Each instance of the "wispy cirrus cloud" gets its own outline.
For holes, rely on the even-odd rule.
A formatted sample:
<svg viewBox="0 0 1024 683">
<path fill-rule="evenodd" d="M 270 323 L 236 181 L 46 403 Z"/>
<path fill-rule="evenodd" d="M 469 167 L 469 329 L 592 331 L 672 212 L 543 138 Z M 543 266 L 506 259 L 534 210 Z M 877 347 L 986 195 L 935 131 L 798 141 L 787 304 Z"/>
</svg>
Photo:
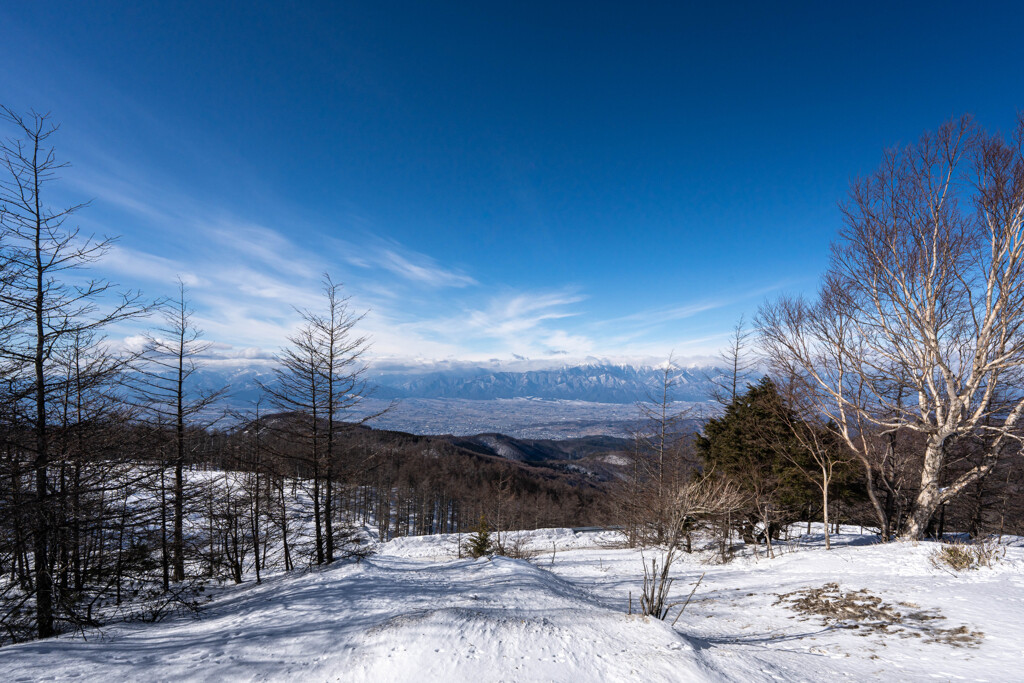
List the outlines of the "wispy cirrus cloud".
<svg viewBox="0 0 1024 683">
<path fill-rule="evenodd" d="M 242 258 L 246 264 L 253 268 L 268 269 L 281 274 L 303 277 L 311 272 L 316 273 L 322 272 L 327 263 L 319 254 L 312 250 L 302 248 L 292 240 L 288 239 L 280 232 L 265 226 L 248 222 L 233 220 L 220 220 L 208 228 L 208 236 L 219 248 L 227 251 L 237 258 Z"/>
<path fill-rule="evenodd" d="M 206 280 L 192 270 L 189 265 L 172 259 L 131 249 L 116 244 L 109 249 L 102 262 L 103 268 L 109 272 L 135 279 L 160 280 L 171 283 L 179 278 L 187 287 L 200 287 L 206 284 Z"/>
<path fill-rule="evenodd" d="M 608 326 L 612 325 L 633 324 L 644 326 L 669 322 L 689 318 L 701 313 L 716 310 L 731 303 L 725 300 L 713 300 L 679 306 L 672 306 L 648 309 L 625 315 L 600 321 L 599 324 Z"/>
<path fill-rule="evenodd" d="M 392 273 L 412 281 L 421 283 L 434 287 L 463 287 L 478 284 L 476 280 L 467 275 L 440 267 L 433 259 L 424 255 L 418 255 L 419 263 L 391 249 L 383 249 L 375 263 L 379 266 Z"/>
<path fill-rule="evenodd" d="M 186 284 L 197 311 L 197 323 L 211 336 L 240 349 L 280 347 L 298 320 L 295 308 L 316 308 L 321 302 L 323 273 L 329 273 L 353 296 L 352 305 L 356 312 L 375 310 L 364 322 L 375 327 L 382 345 L 392 352 L 419 346 L 432 353 L 459 354 L 459 346 L 412 335 L 407 323 L 418 316 L 395 306 L 407 306 L 412 299 L 437 316 L 451 315 L 456 308 L 445 299 L 431 300 L 431 290 L 477 288 L 477 280 L 459 269 L 446 267 L 430 256 L 414 251 L 391 239 L 360 233 L 347 242 L 306 229 L 287 234 L 266 225 L 232 216 L 220 207 L 204 205 L 169 188 L 159 188 L 141 178 L 136 182 L 126 182 L 116 173 L 98 173 L 76 178 L 75 190 L 95 197 L 95 204 L 108 214 L 132 216 L 132 224 L 149 226 L 147 238 L 140 241 L 138 233 L 129 236 L 132 246 L 116 245 L 97 266 L 106 274 L 134 286 L 142 283 L 152 294 L 172 293 L 178 277 Z M 400 337 L 393 330 L 404 328 Z"/>
<path fill-rule="evenodd" d="M 440 307 L 411 319 L 408 314 L 395 316 L 375 337 L 375 350 L 384 356 L 402 356 L 402 349 L 414 347 L 433 350 L 433 359 L 452 358 L 483 360 L 495 357 L 541 357 L 568 352 L 567 346 L 576 351 L 592 348 L 595 343 L 588 338 L 572 334 L 563 328 L 563 323 L 583 314 L 573 306 L 585 300 L 584 296 L 572 290 L 544 291 L 518 291 L 506 290 L 496 295 L 484 292 L 483 305 L 456 306 L 451 308 Z M 366 321 L 373 328 L 384 317 L 379 311 L 373 311 Z M 417 352 L 417 357 L 432 357 Z"/>
<path fill-rule="evenodd" d="M 216 344 L 217 358 L 262 362 L 283 345 L 300 320 L 295 308 L 317 309 L 322 303 L 322 275 L 327 272 L 344 285 L 354 312 L 365 315 L 359 330 L 373 339 L 372 357 L 487 361 L 496 358 L 550 359 L 554 362 L 591 357 L 659 357 L 674 349 L 681 354 L 702 354 L 725 336 L 719 329 L 683 321 L 703 321 L 732 305 L 780 285 L 680 305 L 658 306 L 604 318 L 583 289 L 553 282 L 550 288 L 503 282 L 484 282 L 459 267 L 371 232 L 363 218 L 344 240 L 309 228 L 284 230 L 239 216 L 147 182 L 130 183 L 96 175 L 84 186 L 106 209 L 127 214 L 153 230 L 146 240 L 135 234 L 130 246 L 118 244 L 99 267 L 134 286 L 141 282 L 153 293 L 173 293 L 175 278 L 182 278 L 196 311 L 196 322 Z M 297 219 L 290 227 L 308 225 Z"/>
<path fill-rule="evenodd" d="M 634 335 L 641 334 L 652 328 L 695 317 L 703 314 L 728 308 L 740 303 L 761 297 L 788 286 L 789 282 L 784 281 L 747 290 L 730 292 L 721 297 L 693 302 L 682 305 L 666 306 L 643 309 L 627 315 L 604 319 L 594 323 L 595 327 L 609 327 L 613 326 L 630 330 Z"/>
<path fill-rule="evenodd" d="M 546 321 L 563 319 L 579 315 L 579 312 L 568 310 L 567 306 L 583 301 L 585 297 L 571 292 L 560 291 L 556 292 L 522 293 L 495 298 L 486 309 L 469 311 L 466 323 L 480 335 L 496 338 L 507 338 L 512 335 L 518 335 L 535 329 Z"/>
<path fill-rule="evenodd" d="M 359 244 L 349 240 L 329 239 L 340 258 L 349 264 L 362 269 L 384 271 L 416 285 L 434 288 L 463 288 L 478 285 L 479 281 L 458 269 L 444 266 L 431 256 L 413 251 L 393 240 L 365 235 Z"/>
</svg>

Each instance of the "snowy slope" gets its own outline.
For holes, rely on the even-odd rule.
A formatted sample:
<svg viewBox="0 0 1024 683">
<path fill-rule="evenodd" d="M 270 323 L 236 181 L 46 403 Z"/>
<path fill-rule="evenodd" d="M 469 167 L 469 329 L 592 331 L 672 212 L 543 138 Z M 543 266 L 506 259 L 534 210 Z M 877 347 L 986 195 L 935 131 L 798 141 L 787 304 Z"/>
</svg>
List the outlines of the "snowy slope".
<svg viewBox="0 0 1024 683">
<path fill-rule="evenodd" d="M 994 567 L 957 574 L 936 568 L 929 560 L 934 543 L 871 545 L 868 537 L 849 533 L 828 553 L 815 535 L 791 544 L 773 561 L 748 554 L 727 565 L 710 564 L 706 555 L 685 556 L 678 565 L 674 596 L 684 598 L 701 572 L 707 573 L 692 603 L 676 625 L 625 614 L 629 592 L 640 593 L 640 552 L 608 547 L 612 534 L 577 534 L 565 529 L 526 532 L 531 545 L 540 552 L 531 562 L 501 558 L 474 560 L 453 558 L 457 537 L 404 538 L 387 543 L 369 560 L 310 573 L 272 577 L 261 586 L 250 584 L 221 591 L 198 621 L 183 619 L 155 625 L 123 625 L 85 639 L 68 637 L 0 648 L 0 667 L 5 680 L 84 679 L 125 680 L 564 681 L 815 680 L 1024 680 L 1024 548 L 1012 546 Z M 889 629 L 850 628 L 800 613 L 778 595 L 834 582 L 844 591 L 866 591 L 908 618 Z M 960 629 L 984 635 L 967 644 L 952 644 L 934 636 Z"/>
</svg>

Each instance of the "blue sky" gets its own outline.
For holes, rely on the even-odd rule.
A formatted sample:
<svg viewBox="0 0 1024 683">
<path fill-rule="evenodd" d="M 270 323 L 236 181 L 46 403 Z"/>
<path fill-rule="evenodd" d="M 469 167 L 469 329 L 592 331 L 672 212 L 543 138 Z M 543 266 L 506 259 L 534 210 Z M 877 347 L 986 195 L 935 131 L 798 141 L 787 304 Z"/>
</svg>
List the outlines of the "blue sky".
<svg viewBox="0 0 1024 683">
<path fill-rule="evenodd" d="M 177 274 L 187 282 L 200 323 L 225 357 L 263 357 L 281 345 L 297 318 L 290 306 L 317 306 L 318 278 L 326 270 L 345 285 L 380 358 L 406 359 L 540 359 L 692 357 L 714 353 L 740 314 L 753 315 L 766 296 L 814 290 L 840 219 L 837 207 L 853 177 L 872 171 L 886 146 L 907 143 L 954 115 L 973 112 L 986 127 L 1006 130 L 1024 103 L 1024 4 L 987 3 L 975 9 L 952 3 L 669 3 L 358 3 L 38 2 L 0 5 L 0 102 L 19 110 L 48 110 L 63 124 L 57 146 L 72 164 L 53 200 L 94 199 L 78 218 L 83 231 L 122 236 L 99 270 L 116 281 L 153 295 L 172 294 Z"/>
</svg>

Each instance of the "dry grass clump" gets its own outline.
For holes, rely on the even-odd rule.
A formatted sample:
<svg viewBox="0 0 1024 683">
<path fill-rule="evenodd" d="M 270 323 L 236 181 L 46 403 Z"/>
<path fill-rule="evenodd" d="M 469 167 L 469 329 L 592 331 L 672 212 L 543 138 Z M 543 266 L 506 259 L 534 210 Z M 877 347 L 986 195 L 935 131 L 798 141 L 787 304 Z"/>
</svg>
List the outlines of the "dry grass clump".
<svg viewBox="0 0 1024 683">
<path fill-rule="evenodd" d="M 780 595 L 774 604 L 784 604 L 807 618 L 818 617 L 833 627 L 862 630 L 858 635 L 885 634 L 908 638 L 922 638 L 927 642 L 942 643 L 960 647 L 974 647 L 980 644 L 984 634 L 979 631 L 973 631 L 964 626 L 953 628 L 940 628 L 937 623 L 946 619 L 936 609 L 924 610 L 911 603 L 890 604 L 862 589 L 858 591 L 841 591 L 837 583 L 828 583 L 818 588 L 807 588 Z"/>
<path fill-rule="evenodd" d="M 951 569 L 955 571 L 977 570 L 984 566 L 990 568 L 1005 555 L 1005 548 L 991 538 L 971 543 L 956 542 L 952 543 L 944 543 L 931 554 L 930 559 L 932 565 L 944 570 Z"/>
</svg>

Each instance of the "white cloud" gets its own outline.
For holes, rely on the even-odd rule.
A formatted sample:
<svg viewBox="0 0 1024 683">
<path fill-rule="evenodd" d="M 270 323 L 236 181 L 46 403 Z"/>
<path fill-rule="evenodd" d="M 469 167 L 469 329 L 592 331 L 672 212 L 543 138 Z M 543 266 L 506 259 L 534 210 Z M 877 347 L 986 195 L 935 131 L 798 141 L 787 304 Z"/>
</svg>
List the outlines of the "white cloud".
<svg viewBox="0 0 1024 683">
<path fill-rule="evenodd" d="M 392 239 L 384 239 L 366 234 L 359 245 L 347 240 L 329 239 L 339 257 L 346 262 L 359 268 L 368 270 L 379 269 L 400 277 L 409 282 L 434 288 L 463 288 L 479 284 L 474 278 L 458 270 L 442 266 L 433 257 L 407 249 Z"/>
<path fill-rule="evenodd" d="M 190 288 L 204 286 L 208 282 L 191 270 L 184 264 L 171 259 L 115 245 L 108 252 L 103 259 L 102 266 L 108 271 L 138 279 L 167 282 L 169 287 L 179 277 L 185 285 Z"/>
<path fill-rule="evenodd" d="M 381 255 L 379 263 L 382 267 L 391 272 L 410 280 L 423 283 L 435 287 L 463 287 L 476 284 L 475 280 L 471 277 L 448 270 L 439 267 L 426 257 L 421 256 L 421 263 L 414 263 L 392 250 L 385 250 Z"/>
<path fill-rule="evenodd" d="M 718 309 L 728 305 L 730 301 L 720 300 L 688 304 L 683 306 L 662 307 L 653 309 L 647 309 L 623 316 L 603 320 L 596 324 L 604 326 L 620 326 L 624 324 L 633 324 L 639 328 L 643 328 L 680 320 L 692 317 L 701 313 Z"/>
<path fill-rule="evenodd" d="M 485 310 L 476 310 L 470 311 L 466 322 L 481 335 L 496 338 L 506 338 L 536 329 L 545 321 L 561 319 L 579 315 L 579 312 L 565 310 L 565 306 L 583 301 L 585 297 L 572 293 L 563 291 L 543 293 L 524 293 L 495 298 Z"/>
<path fill-rule="evenodd" d="M 573 335 L 561 330 L 556 330 L 554 333 L 542 339 L 543 344 L 550 349 L 550 352 L 554 354 L 562 354 L 575 357 L 590 355 L 596 351 L 594 341 L 588 337 L 581 335 Z"/>
<path fill-rule="evenodd" d="M 221 207 L 206 207 L 154 186 L 106 179 L 89 186 L 101 199 L 156 227 L 145 248 L 116 245 L 98 267 L 133 283 L 144 282 L 149 292 L 174 294 L 175 278 L 182 277 L 196 311 L 195 322 L 216 345 L 209 356 L 220 361 L 264 362 L 283 344 L 300 319 L 294 307 L 316 309 L 322 305 L 321 277 L 326 271 L 344 285 L 355 313 L 368 312 L 358 329 L 372 339 L 371 357 L 433 362 L 439 359 L 461 359 L 479 363 L 520 358 L 527 364 L 559 364 L 587 358 L 664 358 L 672 348 L 681 356 L 711 354 L 728 333 L 698 323 L 681 330 L 680 322 L 708 314 L 776 287 L 673 306 L 655 307 L 601 320 L 580 306 L 588 297 L 573 287 L 530 289 L 508 287 L 495 291 L 457 267 L 370 232 L 370 228 L 353 229 L 356 236 L 341 240 L 304 229 L 293 237 L 271 227 L 225 215 Z M 189 254 L 188 260 L 171 258 L 168 254 Z"/>
<path fill-rule="evenodd" d="M 263 266 L 282 274 L 304 278 L 312 274 L 317 277 L 329 265 L 317 252 L 301 248 L 279 232 L 261 225 L 237 221 L 222 221 L 207 229 L 210 238 L 217 242 L 219 250 L 226 250 L 236 256 L 244 257 L 244 262 L 251 266 Z"/>
</svg>

